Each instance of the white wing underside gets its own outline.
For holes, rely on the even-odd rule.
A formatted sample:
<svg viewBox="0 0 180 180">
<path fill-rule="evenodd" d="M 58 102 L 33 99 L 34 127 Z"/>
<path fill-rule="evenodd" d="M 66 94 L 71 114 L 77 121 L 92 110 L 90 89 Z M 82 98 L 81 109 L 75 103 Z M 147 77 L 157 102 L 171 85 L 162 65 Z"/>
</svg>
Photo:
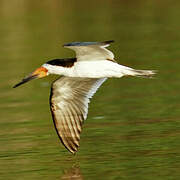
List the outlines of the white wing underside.
<svg viewBox="0 0 180 180">
<path fill-rule="evenodd" d="M 64 47 L 74 50 L 76 52 L 76 56 L 77 60 L 81 61 L 94 60 L 104 60 L 108 59 L 113 60 L 114 58 L 114 54 L 109 50 L 105 48 L 109 46 L 109 44 L 105 44 L 107 45 L 96 45 L 80 46 L 64 46 Z"/>
<path fill-rule="evenodd" d="M 106 78 L 97 79 L 85 78 L 77 78 L 65 77 L 61 77 L 53 83 L 51 91 L 50 103 L 54 124 L 58 135 L 60 139 L 64 145 L 70 152 L 75 153 L 79 147 L 80 135 L 82 128 L 83 121 L 86 119 L 88 111 L 88 106 L 89 100 L 94 94 L 101 85 L 106 79 Z"/>
</svg>

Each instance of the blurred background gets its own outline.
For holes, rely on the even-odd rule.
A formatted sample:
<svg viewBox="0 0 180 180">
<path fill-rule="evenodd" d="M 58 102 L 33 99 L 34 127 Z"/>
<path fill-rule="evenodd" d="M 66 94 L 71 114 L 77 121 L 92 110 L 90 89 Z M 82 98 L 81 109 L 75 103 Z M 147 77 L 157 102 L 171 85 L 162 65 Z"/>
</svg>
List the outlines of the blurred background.
<svg viewBox="0 0 180 180">
<path fill-rule="evenodd" d="M 179 71 L 180 67 L 180 1 L 176 0 L 110 0 L 94 0 L 88 1 L 76 0 L 45 0 L 41 1 L 29 0 L 14 0 L 8 1 L 0 0 L 0 108 L 0 179 L 16 179 L 20 180 L 41 179 L 131 179 L 135 180 L 170 179 L 179 179 L 180 175 L 180 77 Z M 116 40 L 109 48 L 115 53 L 116 60 L 121 64 L 138 69 L 153 69 L 159 71 L 154 79 L 132 78 L 110 79 L 100 88 L 91 101 L 88 118 L 85 123 L 81 137 L 79 152 L 74 156 L 68 152 L 61 144 L 55 132 L 49 108 L 49 96 L 51 83 L 58 76 L 52 76 L 31 82 L 14 90 L 12 86 L 18 82 L 25 76 L 45 62 L 54 58 L 75 57 L 74 52 L 62 47 L 64 43 L 76 41 L 103 41 L 106 40 Z"/>
</svg>

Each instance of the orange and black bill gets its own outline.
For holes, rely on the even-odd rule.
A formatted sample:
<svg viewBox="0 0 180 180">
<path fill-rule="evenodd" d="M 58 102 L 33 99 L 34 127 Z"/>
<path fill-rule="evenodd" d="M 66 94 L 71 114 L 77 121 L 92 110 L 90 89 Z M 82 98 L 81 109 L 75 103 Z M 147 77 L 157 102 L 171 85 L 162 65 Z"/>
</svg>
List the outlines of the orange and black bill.
<svg viewBox="0 0 180 180">
<path fill-rule="evenodd" d="M 46 76 L 49 74 L 47 73 L 48 71 L 46 68 L 42 67 L 41 67 L 37 69 L 32 73 L 28 76 L 23 79 L 21 79 L 23 80 L 12 87 L 15 88 L 29 81 L 37 78 L 41 78 Z"/>
</svg>

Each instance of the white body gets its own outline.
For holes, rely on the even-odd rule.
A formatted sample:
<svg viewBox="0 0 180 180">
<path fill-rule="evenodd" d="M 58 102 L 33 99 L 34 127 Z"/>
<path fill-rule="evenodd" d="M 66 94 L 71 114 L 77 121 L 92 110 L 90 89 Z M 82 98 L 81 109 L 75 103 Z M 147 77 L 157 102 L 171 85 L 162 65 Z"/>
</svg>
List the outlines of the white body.
<svg viewBox="0 0 180 180">
<path fill-rule="evenodd" d="M 123 76 L 128 75 L 134 76 L 138 74 L 137 73 L 134 69 L 124 66 L 121 65 L 112 61 L 106 60 L 94 60 L 90 61 L 78 61 L 74 63 L 74 66 L 70 67 L 54 66 L 47 64 L 45 64 L 42 66 L 48 69 L 48 73 L 52 74 L 56 74 L 63 75 L 69 77 L 75 77 L 92 78 L 96 78 L 113 77 L 117 77 L 119 78 Z"/>
<path fill-rule="evenodd" d="M 112 52 L 106 49 L 112 41 L 107 41 L 103 42 L 77 42 L 65 44 L 64 47 L 66 47 L 75 50 L 76 54 L 76 58 L 64 59 L 56 59 L 49 61 L 38 68 L 28 76 L 24 78 L 21 82 L 15 85 L 14 88 L 31 80 L 37 78 L 41 78 L 46 76 L 49 74 L 53 74 L 62 75 L 63 77 L 58 78 L 52 85 L 51 90 L 50 101 L 51 111 L 56 131 L 63 144 L 70 152 L 74 153 L 78 150 L 80 138 L 80 134 L 82 129 L 83 121 L 87 118 L 88 110 L 88 104 L 90 101 L 90 99 L 105 80 L 110 77 L 134 76 L 138 76 L 151 77 L 156 72 L 149 70 L 136 70 L 119 64 L 114 61 L 114 56 Z"/>
</svg>

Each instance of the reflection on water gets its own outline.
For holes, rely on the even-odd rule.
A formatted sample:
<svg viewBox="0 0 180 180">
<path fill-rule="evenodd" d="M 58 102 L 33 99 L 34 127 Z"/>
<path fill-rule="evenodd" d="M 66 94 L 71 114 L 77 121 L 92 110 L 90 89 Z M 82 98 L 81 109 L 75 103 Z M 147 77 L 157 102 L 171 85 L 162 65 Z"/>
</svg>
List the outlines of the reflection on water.
<svg viewBox="0 0 180 180">
<path fill-rule="evenodd" d="M 180 65 L 180 33 L 179 29 L 180 1 L 166 1 L 158 0 L 144 1 L 140 0 L 130 1 L 117 0 L 107 1 L 61 1 L 57 0 L 31 1 L 18 0 L 10 1 L 0 0 L 0 7 L 0 51 L 1 70 L 0 75 L 1 80 L 0 107 L 0 174 L 2 179 L 45 179 L 57 179 L 75 175 L 81 179 L 133 179 L 179 179 L 180 153 L 180 123 L 179 119 L 180 115 L 180 85 L 179 81 L 180 77 L 179 69 Z M 53 76 L 32 82 L 17 89 L 11 89 L 19 80 L 49 59 L 75 56 L 74 53 L 60 46 L 66 42 L 79 41 L 101 41 L 115 39 L 115 42 L 110 48 L 116 54 L 116 60 L 125 65 L 139 69 L 154 69 L 159 71 L 155 79 L 130 78 L 110 79 L 99 89 L 90 105 L 89 114 L 84 126 L 81 138 L 80 149 L 74 157 L 61 145 L 54 129 L 48 103 L 50 86 L 51 82 L 57 77 Z M 73 164 L 79 164 L 75 168 Z"/>
<path fill-rule="evenodd" d="M 80 171 L 80 167 L 73 166 L 72 168 L 65 170 L 64 171 L 63 177 L 62 175 L 61 178 L 63 180 L 83 180 L 83 177 Z"/>
</svg>

